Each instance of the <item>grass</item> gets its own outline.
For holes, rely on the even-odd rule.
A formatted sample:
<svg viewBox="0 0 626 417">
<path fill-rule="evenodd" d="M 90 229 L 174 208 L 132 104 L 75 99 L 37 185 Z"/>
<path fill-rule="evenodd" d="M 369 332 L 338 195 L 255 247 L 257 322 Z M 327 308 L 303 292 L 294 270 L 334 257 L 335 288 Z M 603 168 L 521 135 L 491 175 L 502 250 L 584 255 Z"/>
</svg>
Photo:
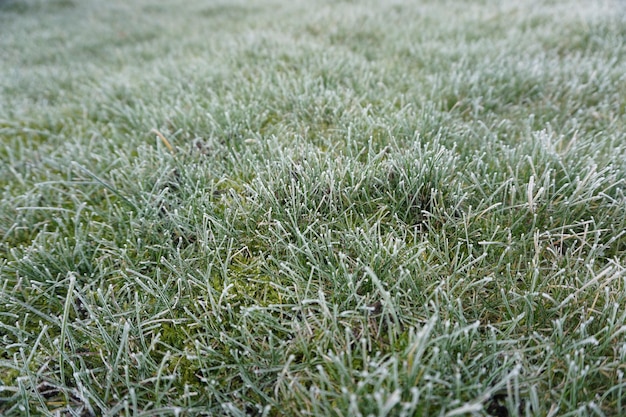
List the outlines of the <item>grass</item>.
<svg viewBox="0 0 626 417">
<path fill-rule="evenodd" d="M 626 125 L 626 53 L 623 2 L 540 1 L 322 1 L 139 1 L 0 0 L 0 414 L 8 416 L 194 416 L 198 415 L 323 416 L 612 416 L 626 413 Z"/>
</svg>

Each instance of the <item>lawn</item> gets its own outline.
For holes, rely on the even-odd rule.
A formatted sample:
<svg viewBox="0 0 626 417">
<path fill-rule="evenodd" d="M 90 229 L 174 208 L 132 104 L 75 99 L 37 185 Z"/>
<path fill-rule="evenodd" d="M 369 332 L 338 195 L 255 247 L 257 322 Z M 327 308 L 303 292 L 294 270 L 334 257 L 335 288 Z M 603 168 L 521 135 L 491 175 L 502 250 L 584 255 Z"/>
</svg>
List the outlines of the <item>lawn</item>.
<svg viewBox="0 0 626 417">
<path fill-rule="evenodd" d="M 541 416 L 615 416 L 626 414 L 626 5 L 621 0 L 441 0 L 205 0 L 0 0 L 0 415 L 7 416 Z"/>
</svg>

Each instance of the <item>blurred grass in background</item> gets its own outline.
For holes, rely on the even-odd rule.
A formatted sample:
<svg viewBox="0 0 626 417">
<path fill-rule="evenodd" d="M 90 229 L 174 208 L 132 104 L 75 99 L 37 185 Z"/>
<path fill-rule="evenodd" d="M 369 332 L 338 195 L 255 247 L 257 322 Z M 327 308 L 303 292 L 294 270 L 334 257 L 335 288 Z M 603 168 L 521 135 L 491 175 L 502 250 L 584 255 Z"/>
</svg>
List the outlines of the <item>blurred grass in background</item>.
<svg viewBox="0 0 626 417">
<path fill-rule="evenodd" d="M 448 415 L 617 415 L 624 414 L 626 198 L 624 2 L 614 1 L 312 1 L 139 1 L 0 0 L 0 413 L 7 415 Z"/>
</svg>

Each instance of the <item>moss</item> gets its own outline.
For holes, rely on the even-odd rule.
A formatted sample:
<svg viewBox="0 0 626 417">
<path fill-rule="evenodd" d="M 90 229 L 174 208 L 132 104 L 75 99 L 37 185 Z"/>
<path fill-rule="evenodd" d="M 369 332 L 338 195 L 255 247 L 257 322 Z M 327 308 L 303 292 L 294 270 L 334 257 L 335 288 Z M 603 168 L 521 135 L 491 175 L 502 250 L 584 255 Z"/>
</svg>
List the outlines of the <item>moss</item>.
<svg viewBox="0 0 626 417">
<path fill-rule="evenodd" d="M 4 386 L 13 386 L 17 385 L 16 380 L 21 374 L 20 370 L 6 367 L 2 367 L 4 368 L 0 368 L 0 380 Z"/>
<path fill-rule="evenodd" d="M 185 330 L 179 325 L 169 322 L 161 323 L 159 331 L 160 336 L 159 341 L 168 348 L 172 348 L 176 351 L 180 352 L 184 351 L 190 345 L 192 345 L 192 340 L 186 330 Z"/>
</svg>

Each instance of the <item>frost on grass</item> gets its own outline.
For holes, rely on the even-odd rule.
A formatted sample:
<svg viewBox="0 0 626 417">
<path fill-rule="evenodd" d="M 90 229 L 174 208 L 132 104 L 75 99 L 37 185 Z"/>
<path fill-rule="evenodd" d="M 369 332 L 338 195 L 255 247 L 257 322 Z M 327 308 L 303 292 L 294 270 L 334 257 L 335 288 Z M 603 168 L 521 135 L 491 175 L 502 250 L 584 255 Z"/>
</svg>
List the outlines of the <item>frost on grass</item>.
<svg viewBox="0 0 626 417">
<path fill-rule="evenodd" d="M 594 4 L 565 0 L 539 5 L 534 2 L 361 2 L 221 3 L 156 4 L 141 0 L 134 3 L 41 1 L 0 4 L 0 138 L 0 415 L 492 415 L 623 415 L 626 314 L 624 292 L 626 235 L 623 25 L 615 3 Z"/>
</svg>

